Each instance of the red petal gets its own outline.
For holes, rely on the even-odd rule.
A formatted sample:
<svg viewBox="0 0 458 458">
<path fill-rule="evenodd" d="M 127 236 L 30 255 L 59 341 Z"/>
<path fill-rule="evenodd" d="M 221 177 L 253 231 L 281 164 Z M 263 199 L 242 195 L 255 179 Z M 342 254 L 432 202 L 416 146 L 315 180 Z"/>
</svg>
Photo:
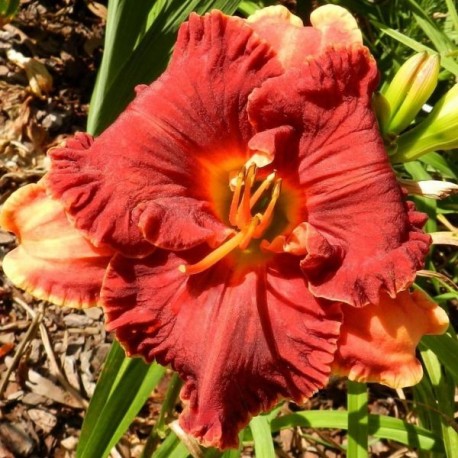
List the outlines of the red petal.
<svg viewBox="0 0 458 458">
<path fill-rule="evenodd" d="M 385 295 L 378 305 L 369 305 L 360 309 L 345 305 L 343 309 L 344 317 L 339 340 L 339 347 L 334 364 L 333 371 L 341 375 L 347 375 L 352 380 L 363 382 L 374 382 L 381 383 L 397 388 L 414 385 L 420 381 L 422 374 L 422 368 L 420 363 L 415 357 L 415 350 L 422 336 L 428 334 L 442 334 L 448 327 L 448 318 L 443 309 L 433 302 L 423 293 L 416 291 L 414 293 L 402 292 L 394 300 Z"/>
<path fill-rule="evenodd" d="M 110 266 L 104 285 L 103 297 L 109 330 L 115 330 L 117 337 L 130 355 L 140 355 L 148 361 L 156 359 L 162 364 L 170 364 L 186 381 L 181 397 L 188 402 L 181 418 L 183 428 L 206 444 L 224 448 L 237 446 L 237 433 L 249 420 L 250 416 L 269 409 L 283 396 L 299 402 L 326 383 L 339 329 L 340 305 L 321 305 L 308 292 L 300 270 L 279 262 L 275 266 L 242 272 L 233 271 L 229 264 L 222 262 L 201 274 L 189 277 L 178 271 L 179 264 L 195 261 L 195 255 L 203 255 L 197 250 L 191 258 L 189 254 L 179 256 L 159 250 L 149 257 L 139 260 L 116 257 Z"/>
<path fill-rule="evenodd" d="M 311 16 L 312 27 L 304 27 L 300 18 L 290 13 L 285 6 L 277 5 L 258 10 L 246 20 L 257 34 L 267 41 L 277 53 L 279 59 L 285 68 L 302 65 L 308 56 L 320 54 L 328 46 L 337 44 L 344 45 L 349 45 L 353 43 L 362 43 L 362 36 L 355 20 L 348 11 L 341 7 L 334 5 L 328 5 L 315 9 Z"/>
<path fill-rule="evenodd" d="M 49 184 L 54 196 L 62 200 L 69 214 L 74 217 L 77 227 L 85 231 L 94 243 L 106 242 L 127 256 L 143 256 L 152 251 L 145 239 L 156 246 L 173 249 L 189 248 L 206 241 L 217 244 L 227 236 L 226 228 L 215 215 L 210 183 L 215 166 L 221 162 L 236 161 L 239 168 L 245 161 L 248 153 L 247 144 L 253 133 L 246 111 L 248 95 L 267 78 L 279 74 L 281 68 L 269 46 L 260 40 L 241 19 L 227 17 L 217 11 L 203 17 L 193 15 L 181 28 L 169 68 L 154 84 L 138 91 L 137 97 L 115 123 L 96 139 L 86 152 L 69 144 L 66 148 L 54 149 L 51 153 L 52 163 Z"/>
<path fill-rule="evenodd" d="M 290 150 L 290 155 L 277 156 L 272 166 L 278 169 L 280 177 L 283 170 L 298 170 L 297 185 L 304 190 L 308 221 L 342 259 L 340 265 L 335 259 L 323 257 L 320 276 L 306 273 L 310 281 L 310 289 L 315 296 L 357 305 L 377 302 L 381 289 L 393 294 L 408 287 L 414 279 L 416 271 L 421 268 L 430 243 L 429 237 L 420 231 L 422 218 L 409 211 L 388 160 L 370 104 L 370 96 L 377 80 L 377 69 L 366 48 L 354 47 L 350 49 L 331 50 L 300 68 L 290 70 L 282 76 L 268 81 L 250 97 L 250 116 L 260 131 L 289 122 L 301 135 L 298 151 Z"/>
<path fill-rule="evenodd" d="M 3 261 L 3 269 L 14 284 L 39 298 L 56 304 L 79 308 L 97 305 L 103 277 L 112 254 L 112 250 L 105 248 L 96 248 L 77 231 L 69 222 L 61 204 L 47 196 L 44 187 L 40 184 L 30 184 L 16 191 L 4 204 L 0 218 L 0 224 L 6 229 L 17 234 L 20 243 L 19 247 L 6 255 Z"/>
</svg>

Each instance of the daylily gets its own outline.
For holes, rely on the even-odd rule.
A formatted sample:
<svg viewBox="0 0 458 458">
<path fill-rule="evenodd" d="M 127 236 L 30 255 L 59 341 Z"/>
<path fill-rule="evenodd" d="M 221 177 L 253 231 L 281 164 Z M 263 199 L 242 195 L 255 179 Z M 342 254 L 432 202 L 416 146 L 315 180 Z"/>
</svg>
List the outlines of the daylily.
<svg viewBox="0 0 458 458">
<path fill-rule="evenodd" d="M 423 334 L 443 332 L 448 323 L 444 312 L 421 293 L 408 291 L 430 247 L 430 237 L 421 231 L 426 217 L 407 203 L 389 163 L 371 106 L 371 95 L 377 84 L 377 70 L 352 16 L 342 8 L 328 5 L 314 11 L 309 28 L 281 6 L 263 9 L 245 21 L 216 11 L 202 17 L 194 15 L 181 27 L 169 68 L 154 84 L 137 88 L 137 96 L 115 123 L 96 139 L 86 134 L 77 134 L 63 147 L 50 150 L 51 170 L 40 183 L 20 189 L 4 205 L 0 223 L 19 237 L 20 246 L 4 259 L 4 269 L 14 282 L 42 299 L 77 307 L 103 305 L 107 324 L 130 355 L 169 365 L 183 377 L 181 426 L 204 444 L 225 448 L 237 445 L 237 432 L 256 414 L 272 407 L 282 397 L 300 403 L 326 384 L 332 370 L 356 380 L 377 381 L 397 387 L 415 384 L 421 376 L 421 366 L 415 358 L 415 347 Z"/>
</svg>

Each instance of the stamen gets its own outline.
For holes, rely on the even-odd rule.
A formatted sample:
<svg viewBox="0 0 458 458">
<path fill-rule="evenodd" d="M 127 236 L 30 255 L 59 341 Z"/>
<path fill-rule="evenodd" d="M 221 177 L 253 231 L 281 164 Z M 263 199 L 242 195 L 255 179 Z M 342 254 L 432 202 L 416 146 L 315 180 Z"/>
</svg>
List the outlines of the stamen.
<svg viewBox="0 0 458 458">
<path fill-rule="evenodd" d="M 264 192 L 265 191 L 269 188 L 274 181 L 276 177 L 276 173 L 275 171 L 266 177 L 266 178 L 257 189 L 250 199 L 250 208 L 253 208 L 254 206 L 258 201 Z"/>
<path fill-rule="evenodd" d="M 243 184 L 243 180 L 245 172 L 243 168 L 237 175 L 235 187 L 232 200 L 230 206 L 229 221 L 232 226 L 237 226 L 237 215 L 240 198 L 241 191 Z"/>
<path fill-rule="evenodd" d="M 235 249 L 246 250 L 250 244 L 253 238 L 257 239 L 262 237 L 272 221 L 275 206 L 280 194 L 281 184 L 281 179 L 276 179 L 276 172 L 269 174 L 262 182 L 252 196 L 251 192 L 255 182 L 257 167 L 253 162 L 248 168 L 243 168 L 238 174 L 236 178 L 232 178 L 230 185 L 233 190 L 233 195 L 229 212 L 229 221 L 232 226 L 236 226 L 240 231 L 210 253 L 200 261 L 194 264 L 188 265 L 182 264 L 177 268 L 183 273 L 190 275 L 201 273 L 214 265 Z M 270 198 L 264 213 L 258 213 L 252 217 L 252 209 L 273 183 L 274 185 Z"/>
<path fill-rule="evenodd" d="M 200 261 L 196 263 L 191 265 L 187 265 L 183 264 L 178 267 L 181 272 L 190 275 L 200 273 L 206 270 L 215 264 L 236 248 L 237 248 L 246 236 L 246 230 L 238 233 L 233 237 L 228 240 L 221 245 L 210 253 L 204 258 Z"/>
<path fill-rule="evenodd" d="M 238 210 L 236 219 L 237 223 L 237 227 L 241 230 L 251 221 L 251 210 L 250 205 L 251 193 L 251 189 L 255 181 L 256 169 L 256 164 L 251 164 L 246 172 L 245 179 L 245 183 L 244 190 Z"/>
<path fill-rule="evenodd" d="M 254 234 L 254 237 L 257 238 L 261 237 L 270 224 L 272 219 L 275 206 L 278 199 L 280 195 L 281 185 L 282 180 L 278 179 L 275 183 L 274 190 L 273 188 L 271 199 L 262 217 L 260 224 L 258 225 Z"/>
<path fill-rule="evenodd" d="M 244 250 L 247 248 L 253 237 L 253 235 L 257 227 L 260 223 L 261 219 L 260 220 L 260 215 L 255 215 L 252 219 L 250 223 L 245 232 L 245 236 L 244 237 L 241 241 L 239 245 L 240 250 Z"/>
</svg>

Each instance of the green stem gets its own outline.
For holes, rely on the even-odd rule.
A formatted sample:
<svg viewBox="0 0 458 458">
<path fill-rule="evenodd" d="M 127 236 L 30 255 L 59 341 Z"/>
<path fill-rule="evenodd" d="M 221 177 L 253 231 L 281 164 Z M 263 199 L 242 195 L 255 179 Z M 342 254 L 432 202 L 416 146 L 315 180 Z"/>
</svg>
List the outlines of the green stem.
<svg viewBox="0 0 458 458">
<path fill-rule="evenodd" d="M 348 413 L 348 441 L 347 458 L 368 458 L 368 396 L 366 384 L 355 382 L 349 380 L 347 384 L 348 391 L 347 395 Z"/>
<path fill-rule="evenodd" d="M 179 393 L 183 383 L 176 372 L 174 373 L 170 381 L 169 385 L 160 413 L 158 420 L 153 429 L 146 443 L 142 453 L 141 458 L 151 458 L 153 453 L 161 440 L 165 437 L 165 425 L 167 420 L 172 416 Z"/>
</svg>

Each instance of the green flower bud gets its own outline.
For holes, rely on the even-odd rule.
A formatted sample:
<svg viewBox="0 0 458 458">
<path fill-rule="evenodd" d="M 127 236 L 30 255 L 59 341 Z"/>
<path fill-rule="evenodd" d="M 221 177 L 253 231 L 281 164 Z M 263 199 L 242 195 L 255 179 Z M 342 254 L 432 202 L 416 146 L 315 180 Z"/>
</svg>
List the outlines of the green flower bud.
<svg viewBox="0 0 458 458">
<path fill-rule="evenodd" d="M 372 101 L 372 108 L 374 111 L 378 121 L 379 127 L 382 132 L 386 132 L 389 123 L 390 117 L 390 105 L 385 97 L 380 93 L 376 92 L 373 96 Z"/>
<path fill-rule="evenodd" d="M 445 150 L 447 149 L 458 148 L 458 84 L 455 84 L 436 105 L 431 113 L 417 126 L 398 137 L 398 147 L 396 153 L 390 158 L 393 163 L 404 162 L 414 160 L 426 153 L 440 149 Z"/>
<path fill-rule="evenodd" d="M 429 55 L 425 52 L 413 56 L 404 63 L 396 74 L 384 95 L 390 106 L 390 119 L 386 126 L 384 132 L 399 133 L 409 126 L 426 101 L 427 101 L 436 87 L 440 68 L 440 60 L 438 55 Z"/>
</svg>

